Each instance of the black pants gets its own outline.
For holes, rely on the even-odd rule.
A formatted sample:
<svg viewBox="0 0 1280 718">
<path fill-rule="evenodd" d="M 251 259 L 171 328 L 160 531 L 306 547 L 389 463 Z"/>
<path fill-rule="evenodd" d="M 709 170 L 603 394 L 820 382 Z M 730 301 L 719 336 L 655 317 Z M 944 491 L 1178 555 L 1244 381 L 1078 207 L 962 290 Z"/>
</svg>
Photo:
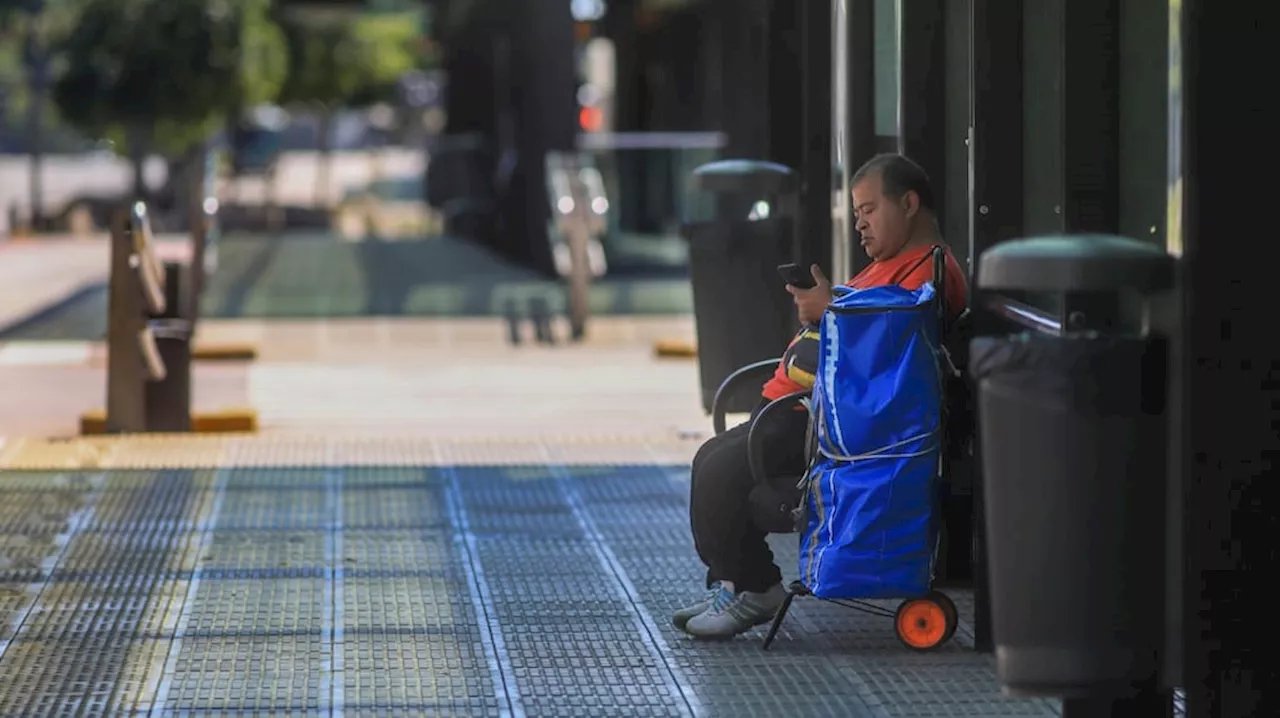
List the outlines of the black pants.
<svg viewBox="0 0 1280 718">
<path fill-rule="evenodd" d="M 754 524 L 748 502 L 753 483 L 748 461 L 748 436 L 751 425 L 747 422 L 710 439 L 703 444 L 693 459 L 690 510 L 692 534 L 699 556 L 708 569 L 708 583 L 719 580 L 732 581 L 736 590 L 760 592 L 781 581 L 781 574 L 766 540 L 767 533 Z M 772 413 L 762 425 L 764 467 L 769 477 L 799 477 L 806 467 L 805 442 L 809 414 L 804 411 L 783 411 L 781 416 Z"/>
</svg>

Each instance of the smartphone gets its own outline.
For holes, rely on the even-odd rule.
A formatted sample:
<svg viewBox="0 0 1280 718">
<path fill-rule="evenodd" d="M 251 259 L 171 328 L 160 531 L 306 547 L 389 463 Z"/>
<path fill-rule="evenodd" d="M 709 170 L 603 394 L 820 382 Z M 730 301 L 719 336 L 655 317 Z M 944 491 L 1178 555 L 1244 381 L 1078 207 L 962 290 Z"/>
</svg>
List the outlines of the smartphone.
<svg viewBox="0 0 1280 718">
<path fill-rule="evenodd" d="M 792 263 L 777 266 L 777 271 L 786 283 L 801 289 L 809 289 L 815 287 L 815 282 L 811 273 L 808 268 Z"/>
</svg>

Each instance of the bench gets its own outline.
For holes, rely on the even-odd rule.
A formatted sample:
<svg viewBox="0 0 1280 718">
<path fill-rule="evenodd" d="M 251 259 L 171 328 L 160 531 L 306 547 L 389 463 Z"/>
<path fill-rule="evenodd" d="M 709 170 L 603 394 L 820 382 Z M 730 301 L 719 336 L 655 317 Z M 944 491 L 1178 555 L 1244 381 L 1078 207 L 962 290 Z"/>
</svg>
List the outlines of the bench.
<svg viewBox="0 0 1280 718">
<path fill-rule="evenodd" d="M 148 431 L 188 431 L 190 415 L 190 354 L 191 322 L 187 319 L 181 291 L 182 265 L 162 263 L 157 254 L 146 205 L 139 201 L 117 215 L 111 230 L 107 348 L 107 395 L 105 425 L 106 433 L 134 433 Z"/>
</svg>

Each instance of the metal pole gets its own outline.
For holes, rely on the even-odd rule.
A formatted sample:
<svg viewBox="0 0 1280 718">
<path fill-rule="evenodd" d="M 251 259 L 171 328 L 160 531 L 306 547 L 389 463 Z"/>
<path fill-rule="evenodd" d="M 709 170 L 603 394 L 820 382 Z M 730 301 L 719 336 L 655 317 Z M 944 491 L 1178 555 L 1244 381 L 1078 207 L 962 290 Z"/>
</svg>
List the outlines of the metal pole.
<svg viewBox="0 0 1280 718">
<path fill-rule="evenodd" d="M 832 161 L 833 130 L 832 113 L 832 10 L 817 0 L 811 0 L 800 5 L 801 59 L 801 137 L 799 210 L 793 255 L 798 262 L 819 264 L 835 281 L 844 281 L 848 277 L 836 272 L 834 261 L 836 251 L 833 240 L 832 207 L 833 166 Z"/>
<path fill-rule="evenodd" d="M 580 175 L 582 167 L 578 157 L 567 152 L 564 156 L 564 167 L 569 179 L 570 196 L 573 202 L 572 221 L 565 224 L 570 260 L 570 268 L 568 280 L 569 312 L 572 339 L 576 341 L 584 338 L 589 314 L 589 295 L 591 274 L 588 251 L 590 235 L 589 201 Z"/>
</svg>

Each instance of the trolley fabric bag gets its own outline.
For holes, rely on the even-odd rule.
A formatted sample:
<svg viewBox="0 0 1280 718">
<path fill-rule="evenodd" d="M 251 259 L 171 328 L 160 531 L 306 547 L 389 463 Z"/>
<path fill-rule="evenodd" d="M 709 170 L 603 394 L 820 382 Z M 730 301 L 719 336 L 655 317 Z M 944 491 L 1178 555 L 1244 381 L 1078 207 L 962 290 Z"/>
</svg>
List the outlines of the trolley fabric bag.
<svg viewBox="0 0 1280 718">
<path fill-rule="evenodd" d="M 930 283 L 914 291 L 889 285 L 853 291 L 834 300 L 820 326 L 820 359 L 812 403 L 817 429 L 817 455 L 806 479 L 805 514 L 801 521 L 800 578 L 813 595 L 823 598 L 901 598 L 922 595 L 930 588 L 936 544 L 935 507 L 941 443 L 942 379 L 938 354 L 939 297 Z"/>
</svg>

